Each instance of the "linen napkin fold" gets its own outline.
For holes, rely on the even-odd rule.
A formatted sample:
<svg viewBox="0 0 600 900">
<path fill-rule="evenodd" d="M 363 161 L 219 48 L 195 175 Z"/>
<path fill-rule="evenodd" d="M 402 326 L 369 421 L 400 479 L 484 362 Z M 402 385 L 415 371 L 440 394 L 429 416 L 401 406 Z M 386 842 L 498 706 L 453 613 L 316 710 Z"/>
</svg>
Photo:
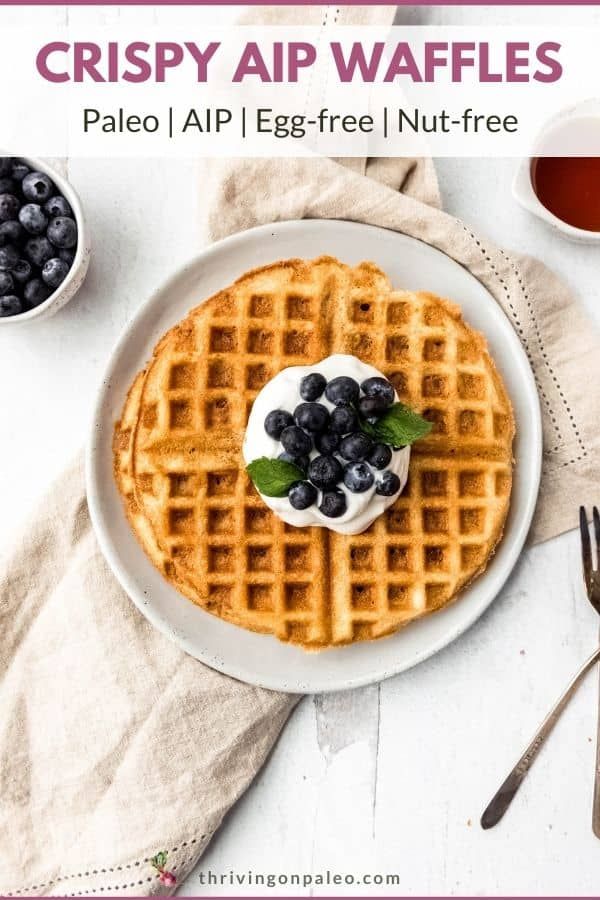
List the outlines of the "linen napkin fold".
<svg viewBox="0 0 600 900">
<path fill-rule="evenodd" d="M 503 251 L 464 223 L 441 210 L 434 168 L 430 160 L 389 158 L 340 160 L 314 159 L 256 159 L 211 161 L 203 183 L 211 185 L 209 232 L 213 240 L 253 226 L 279 220 L 310 218 L 344 219 L 376 225 L 406 234 L 434 246 L 462 265 L 482 283 L 502 307 L 524 346 L 535 378 L 541 404 L 544 445 L 541 489 L 529 540 L 540 542 L 574 527 L 577 505 L 589 502 L 590 486 L 600 483 L 600 391 L 592 390 L 582 373 L 597 371 L 600 354 L 600 338 L 569 289 L 548 268 L 533 258 Z M 424 272 L 422 289 L 427 290 L 427 276 Z M 460 297 L 450 297 L 460 305 Z"/>
</svg>

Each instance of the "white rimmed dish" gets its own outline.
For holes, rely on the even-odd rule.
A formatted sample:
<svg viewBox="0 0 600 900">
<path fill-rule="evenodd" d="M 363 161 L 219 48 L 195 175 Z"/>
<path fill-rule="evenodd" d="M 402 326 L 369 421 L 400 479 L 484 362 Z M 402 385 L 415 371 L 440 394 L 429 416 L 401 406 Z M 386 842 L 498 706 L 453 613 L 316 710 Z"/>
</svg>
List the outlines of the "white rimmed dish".
<svg viewBox="0 0 600 900">
<path fill-rule="evenodd" d="M 29 157 L 20 157 L 35 171 L 43 172 L 50 178 L 71 206 L 78 227 L 78 241 L 75 257 L 65 280 L 45 301 L 32 309 L 13 316 L 0 317 L 0 327 L 21 324 L 50 317 L 70 301 L 82 285 L 88 269 L 91 251 L 90 236 L 84 217 L 82 205 L 77 193 L 70 183 L 54 168 L 41 159 Z M 2 157 L 14 155 L 7 152 L 1 152 Z"/>
<path fill-rule="evenodd" d="M 211 246 L 172 277 L 140 309 L 113 351 L 97 398 L 86 454 L 87 491 L 91 517 L 102 550 L 119 582 L 145 616 L 180 647 L 209 666 L 241 680 L 272 689 L 294 692 L 317 692 L 347 689 L 382 680 L 426 659 L 463 633 L 483 612 L 498 593 L 521 553 L 534 510 L 540 478 L 542 445 L 540 411 L 534 380 L 524 350 L 504 313 L 481 283 L 443 253 L 417 240 L 376 227 L 341 221 L 306 220 L 277 223 L 249 230 Z M 193 307 L 251 268 L 286 257 L 315 257 L 326 252 L 352 264 L 369 258 L 382 268 L 396 286 L 431 291 L 459 302 L 468 322 L 485 334 L 512 400 L 517 424 L 516 463 L 511 506 L 503 539 L 485 572 L 451 605 L 388 638 L 310 654 L 268 636 L 253 633 L 224 622 L 196 607 L 165 582 L 143 553 L 126 519 L 112 473 L 112 433 L 128 389 L 136 373 L 143 367 L 159 337 Z"/>
</svg>

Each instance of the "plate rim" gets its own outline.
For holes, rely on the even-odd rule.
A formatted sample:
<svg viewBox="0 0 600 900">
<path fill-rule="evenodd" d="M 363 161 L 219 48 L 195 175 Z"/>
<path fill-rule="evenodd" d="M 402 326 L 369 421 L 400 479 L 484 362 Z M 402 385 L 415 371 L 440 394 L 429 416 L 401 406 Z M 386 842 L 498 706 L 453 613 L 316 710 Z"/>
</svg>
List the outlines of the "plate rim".
<svg viewBox="0 0 600 900">
<path fill-rule="evenodd" d="M 339 219 L 294 219 L 267 223 L 241 231 L 210 244 L 180 266 L 140 303 L 133 316 L 126 324 L 109 354 L 95 395 L 85 448 L 85 482 L 90 516 L 99 547 L 113 574 L 129 598 L 150 624 L 198 661 L 228 676 L 262 688 L 289 693 L 320 693 L 351 689 L 379 682 L 408 670 L 436 654 L 466 632 L 488 609 L 513 571 L 523 549 L 536 507 L 541 476 L 543 454 L 541 405 L 529 359 L 506 313 L 487 288 L 467 269 L 443 251 L 413 236 L 375 225 Z M 502 570 L 493 577 L 488 595 L 476 608 L 407 660 L 384 670 L 370 671 L 354 677 L 345 675 L 343 682 L 307 684 L 297 680 L 294 684 L 282 683 L 280 679 L 254 675 L 234 660 L 213 657 L 199 650 L 187 635 L 174 631 L 155 609 L 141 598 L 142 591 L 134 575 L 121 566 L 111 545 L 110 526 L 105 525 L 101 509 L 101 481 L 95 477 L 100 451 L 96 444 L 104 418 L 102 414 L 113 372 L 125 346 L 143 318 L 159 297 L 172 289 L 191 270 L 203 262 L 235 248 L 237 244 L 263 236 L 312 227 L 321 229 L 380 232 L 418 243 L 443 256 L 481 286 L 512 333 L 514 350 L 521 356 L 528 382 L 528 402 L 532 407 L 531 435 L 535 457 L 530 460 L 534 467 L 533 479 L 523 500 L 518 525 Z M 208 616 L 212 615 L 198 607 L 197 613 Z M 273 635 L 255 635 L 273 640 L 278 640 Z M 491 578 L 487 570 L 477 578 Z M 366 642 L 375 649 L 379 641 Z M 403 633 L 402 628 L 387 640 Z"/>
</svg>

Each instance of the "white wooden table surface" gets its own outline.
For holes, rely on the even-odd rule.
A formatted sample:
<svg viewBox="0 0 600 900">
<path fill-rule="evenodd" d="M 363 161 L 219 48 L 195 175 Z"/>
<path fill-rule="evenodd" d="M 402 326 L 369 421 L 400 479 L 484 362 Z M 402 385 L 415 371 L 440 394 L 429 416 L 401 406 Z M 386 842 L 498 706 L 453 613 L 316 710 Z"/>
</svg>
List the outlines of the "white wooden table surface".
<svg viewBox="0 0 600 900">
<path fill-rule="evenodd" d="M 202 887 L 197 873 L 282 873 L 399 874 L 396 887 L 314 888 L 312 893 L 433 894 L 595 894 L 600 883 L 600 845 L 590 828 L 597 684 L 591 675 L 566 713 L 502 824 L 486 834 L 477 826 L 482 809 L 566 681 L 597 643 L 598 621 L 582 594 L 577 536 L 572 533 L 526 551 L 511 579 L 486 615 L 461 639 L 426 663 L 388 682 L 344 694 L 303 699 L 263 771 L 224 825 L 181 893 L 265 893 L 264 887 Z M 200 195 L 195 162 L 69 160 L 68 175 L 82 196 L 92 232 L 95 251 L 88 278 L 78 297 L 52 320 L 0 333 L 0 379 L 2 402 L 0 466 L 0 539 L 6 544 L 50 481 L 79 450 L 85 438 L 92 399 L 111 348 L 124 325 L 147 295 L 200 246 Z M 509 189 L 515 161 L 445 160 L 437 165 L 446 208 L 506 247 L 535 254 L 561 273 L 600 321 L 599 250 L 566 243 L 514 205 Z M 443 23 L 600 21 L 600 11 L 591 9 L 475 8 L 403 10 L 402 21 Z M 232 18 L 232 9 L 135 9 L 70 9 L 71 20 L 199 23 Z M 37 29 L 65 19 L 65 9 L 36 8 Z M 25 22 L 32 11 L 3 7 L 0 23 Z M 590 502 L 600 500 L 600 485 L 590 485 Z M 283 886 L 268 893 L 290 893 Z"/>
</svg>

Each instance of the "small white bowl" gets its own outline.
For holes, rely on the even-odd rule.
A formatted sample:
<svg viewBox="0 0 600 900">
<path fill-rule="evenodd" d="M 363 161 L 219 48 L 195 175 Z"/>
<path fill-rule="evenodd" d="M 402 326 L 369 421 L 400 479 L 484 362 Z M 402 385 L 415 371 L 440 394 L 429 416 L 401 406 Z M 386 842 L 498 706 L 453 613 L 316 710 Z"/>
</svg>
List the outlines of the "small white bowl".
<svg viewBox="0 0 600 900">
<path fill-rule="evenodd" d="M 21 324 L 50 317 L 71 300 L 82 284 L 86 275 L 89 264 L 91 249 L 89 233 L 86 225 L 80 200 L 76 192 L 69 182 L 57 171 L 42 160 L 30 157 L 17 157 L 24 159 L 33 171 L 38 171 L 47 174 L 70 205 L 78 227 L 78 240 L 76 254 L 68 274 L 60 286 L 42 303 L 30 310 L 19 314 L 0 318 L 0 327 Z M 0 156 L 11 156 L 15 154 L 0 151 Z"/>
<path fill-rule="evenodd" d="M 532 156 L 522 161 L 515 175 L 512 187 L 513 196 L 524 208 L 572 240 L 592 244 L 600 244 L 600 232 L 586 230 L 575 227 L 558 218 L 543 205 L 535 193 L 532 181 L 532 160 L 541 156 L 598 155 L 598 151 L 590 143 L 590 127 L 591 123 L 597 136 L 600 131 L 600 100 L 588 100 L 561 112 L 551 119 L 538 137 Z"/>
</svg>

